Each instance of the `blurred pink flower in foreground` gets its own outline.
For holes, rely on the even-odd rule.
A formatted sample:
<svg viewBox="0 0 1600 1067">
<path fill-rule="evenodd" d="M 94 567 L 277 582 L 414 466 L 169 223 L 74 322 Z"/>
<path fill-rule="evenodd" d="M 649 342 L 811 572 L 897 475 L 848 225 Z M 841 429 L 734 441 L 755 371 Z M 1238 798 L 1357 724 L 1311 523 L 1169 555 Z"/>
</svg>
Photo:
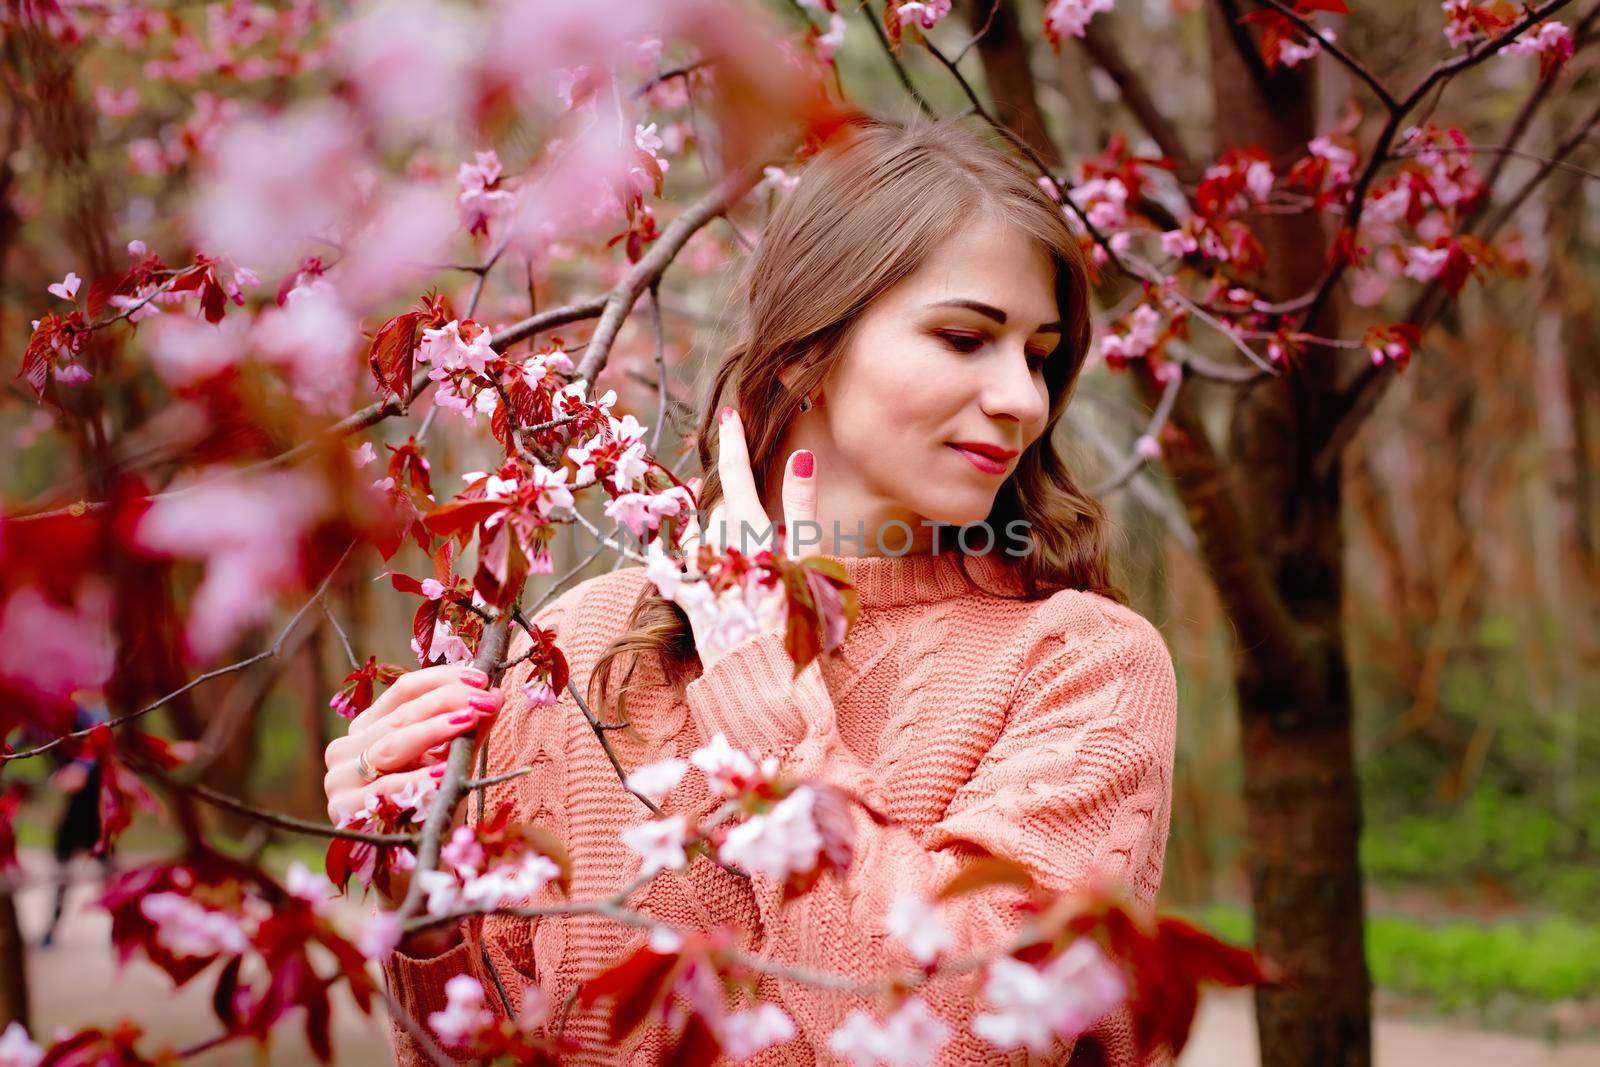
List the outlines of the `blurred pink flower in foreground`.
<svg viewBox="0 0 1600 1067">
<path fill-rule="evenodd" d="M 193 596 L 185 638 L 192 653 L 203 660 L 222 652 L 243 630 L 267 617 L 274 608 L 273 592 L 299 583 L 300 541 L 325 506 L 325 492 L 319 480 L 301 471 L 275 471 L 249 476 L 211 470 L 180 476 L 137 525 L 133 541 L 150 550 L 205 560 L 205 576 Z"/>
</svg>

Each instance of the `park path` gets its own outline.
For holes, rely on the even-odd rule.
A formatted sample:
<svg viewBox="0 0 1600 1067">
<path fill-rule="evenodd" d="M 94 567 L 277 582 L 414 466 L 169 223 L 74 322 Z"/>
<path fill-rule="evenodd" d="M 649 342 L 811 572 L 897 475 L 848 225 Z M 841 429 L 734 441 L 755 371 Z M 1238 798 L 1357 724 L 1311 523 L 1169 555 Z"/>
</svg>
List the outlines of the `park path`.
<svg viewBox="0 0 1600 1067">
<path fill-rule="evenodd" d="M 175 992 L 166 974 L 136 955 L 119 974 L 109 940 L 109 915 L 90 904 L 96 889 L 87 885 L 73 886 L 54 946 L 46 951 L 37 947 L 53 898 L 48 879 L 52 864 L 47 852 L 23 849 L 20 854 L 29 883 L 18 896 L 19 911 L 29 949 L 27 960 L 37 1039 L 59 1026 L 105 1025 L 125 1014 L 144 1024 L 148 1032 L 180 1048 L 200 1041 L 216 1032 L 209 996 L 215 978 L 208 971 Z M 1594 1067 L 1600 1063 L 1600 1043 L 1573 1043 L 1552 1047 L 1530 1037 L 1382 1017 L 1376 1022 L 1376 1067 L 1408 1067 L 1429 1063 L 1446 1063 L 1453 1067 Z M 1203 996 L 1194 1035 L 1180 1062 L 1181 1067 L 1257 1067 L 1258 1057 L 1250 995 L 1219 990 Z M 342 1067 L 381 1067 L 391 1063 L 387 1020 L 381 1015 L 365 1016 L 341 987 L 334 990 L 334 1062 Z M 250 1044 L 240 1044 L 210 1051 L 191 1060 L 198 1067 L 306 1067 L 315 1062 L 297 1022 L 275 1031 L 273 1044 L 259 1058 Z M 357 918 L 365 909 L 360 903 L 341 902 Z M 75 869 L 82 876 L 96 869 L 86 863 Z"/>
</svg>

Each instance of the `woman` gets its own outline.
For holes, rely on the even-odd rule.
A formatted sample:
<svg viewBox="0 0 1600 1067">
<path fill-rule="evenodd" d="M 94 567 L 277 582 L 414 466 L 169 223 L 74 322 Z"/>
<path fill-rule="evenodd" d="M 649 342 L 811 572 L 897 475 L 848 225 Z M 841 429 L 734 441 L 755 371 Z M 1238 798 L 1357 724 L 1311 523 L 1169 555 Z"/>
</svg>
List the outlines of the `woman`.
<svg viewBox="0 0 1600 1067">
<path fill-rule="evenodd" d="M 704 859 L 658 877 L 629 903 L 681 927 L 732 926 L 749 952 L 800 965 L 867 976 L 908 964 L 906 951 L 883 936 L 885 912 L 901 892 L 929 893 L 976 856 L 1001 855 L 1028 865 L 1038 883 L 1059 891 L 1110 878 L 1148 908 L 1159 886 L 1169 817 L 1175 706 L 1173 663 L 1156 628 L 1122 603 L 1109 578 L 1101 507 L 1078 488 L 1051 443 L 1090 344 L 1084 257 L 1058 206 L 1008 153 L 955 123 L 872 121 L 824 148 L 774 214 L 747 268 L 743 332 L 718 368 L 700 432 L 707 534 L 780 519 L 844 566 L 860 597 L 861 614 L 843 646 L 796 675 L 776 632 L 715 655 L 636 565 L 581 583 L 542 612 L 596 710 L 632 725 L 610 734 L 625 769 L 691 752 L 721 731 L 733 745 L 780 757 L 792 772 L 852 788 L 893 818 L 888 827 L 856 815 L 856 856 L 849 873 L 786 905 L 764 876 L 743 877 Z M 490 773 L 533 765 L 537 771 L 490 788 L 488 809 L 509 797 L 517 817 L 555 830 L 574 856 L 573 899 L 602 897 L 628 882 L 640 865 L 618 834 L 649 816 L 618 778 L 568 693 L 556 707 L 531 708 L 519 690 L 526 668 L 501 683 L 504 705 L 456 667 L 436 667 L 407 675 L 329 749 L 330 810 L 359 807 L 361 792 L 401 789 L 426 775 L 451 736 L 487 725 Z M 534 983 L 558 1006 L 582 980 L 636 948 L 644 933 L 591 915 L 535 919 L 491 915 L 464 924 L 457 944 L 430 958 L 398 951 L 384 967 L 393 992 L 418 1020 L 444 1007 L 444 983 L 464 972 L 511 996 Z M 758 991 L 792 1016 L 798 1033 L 749 1062 L 839 1063 L 827 1040 L 851 1008 L 879 1006 L 770 976 Z M 1012 890 L 996 887 L 950 901 L 942 911 L 955 955 L 1004 943 L 1017 926 Z M 1023 1051 L 1001 1054 L 966 1030 L 978 1001 L 978 976 L 936 982 L 922 993 L 955 1032 L 938 1062 L 1026 1062 Z M 1112 1063 L 1134 1064 L 1125 1013 L 1110 1014 L 1089 1031 Z M 605 1045 L 606 1004 L 570 1012 L 564 1031 L 592 1048 Z M 718 803 L 692 775 L 668 801 L 667 811 L 704 815 Z M 595 1063 L 657 1063 L 662 1035 L 653 1030 Z M 409 1034 L 395 1029 L 399 1062 L 424 1062 Z M 382 776 L 367 786 L 353 765 L 360 750 Z M 976 524 L 962 544 L 944 524 Z"/>
</svg>

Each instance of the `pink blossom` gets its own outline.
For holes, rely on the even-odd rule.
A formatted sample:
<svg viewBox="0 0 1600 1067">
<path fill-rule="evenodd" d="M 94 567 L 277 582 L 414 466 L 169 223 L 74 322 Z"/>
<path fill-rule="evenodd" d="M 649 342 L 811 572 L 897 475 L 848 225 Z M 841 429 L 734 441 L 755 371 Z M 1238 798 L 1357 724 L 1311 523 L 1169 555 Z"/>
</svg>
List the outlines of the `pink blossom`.
<svg viewBox="0 0 1600 1067">
<path fill-rule="evenodd" d="M 1450 247 L 1436 248 L 1429 248 L 1421 246 L 1409 246 L 1404 249 L 1405 262 L 1404 275 L 1420 281 L 1427 281 L 1437 276 L 1450 254 Z"/>
<path fill-rule="evenodd" d="M 221 133 L 201 168 L 190 222 L 196 243 L 275 274 L 300 262 L 303 242 L 325 235 L 350 215 L 359 191 L 350 177 L 364 161 L 360 147 L 364 142 L 355 119 L 335 100 L 320 99 L 276 115 L 256 114 L 230 123 Z"/>
<path fill-rule="evenodd" d="M 160 892 L 144 896 L 139 903 L 140 913 L 154 925 L 156 941 L 177 957 L 211 957 L 219 955 L 241 955 L 250 949 L 250 938 L 238 917 L 205 907 L 187 896 L 172 892 Z"/>
<path fill-rule="evenodd" d="M 308 409 L 326 414 L 347 412 L 352 403 L 351 394 L 361 367 L 356 350 L 362 340 L 358 320 L 345 308 L 332 284 L 318 280 L 292 288 L 282 306 L 267 309 L 255 322 L 252 337 L 257 351 L 286 371 L 294 398 Z"/>
<path fill-rule="evenodd" d="M 135 173 L 147 176 L 160 176 L 181 160 L 170 159 L 161 142 L 153 138 L 137 138 L 129 141 L 126 148 L 130 165 Z"/>
<path fill-rule="evenodd" d="M 460 163 L 457 180 L 460 190 L 457 199 L 460 223 L 470 233 L 482 232 L 486 236 L 490 234 L 490 222 L 513 212 L 515 205 L 515 195 L 501 184 L 501 164 L 496 151 L 492 150 L 475 152 L 475 163 Z"/>
<path fill-rule="evenodd" d="M 635 124 L 634 145 L 641 151 L 649 155 L 664 174 L 670 169 L 670 162 L 657 154 L 664 146 L 665 142 L 657 132 L 657 123 L 652 122 L 647 125 Z"/>
<path fill-rule="evenodd" d="M 0 676 L 48 702 L 64 701 L 80 690 L 97 690 L 108 682 L 113 672 L 116 648 L 111 629 L 111 596 L 102 585 L 87 583 L 78 590 L 75 604 L 55 604 L 32 585 L 17 590 L 0 607 Z"/>
<path fill-rule="evenodd" d="M 81 280 L 75 272 L 69 271 L 61 282 L 51 284 L 46 288 L 49 293 L 65 300 L 74 300 L 79 289 Z"/>
<path fill-rule="evenodd" d="M 1152 460 L 1159 458 L 1162 453 L 1161 445 L 1155 437 L 1149 434 L 1142 434 L 1135 440 L 1135 453 L 1145 460 Z"/>
<path fill-rule="evenodd" d="M 1446 23 L 1443 31 L 1450 45 L 1457 48 L 1471 40 L 1477 34 L 1477 27 L 1471 16 L 1471 10 L 1478 0 L 1444 0 L 1441 7 L 1446 16 Z"/>
<path fill-rule="evenodd" d="M 847 1059 L 856 1067 L 916 1067 L 932 1063 L 950 1036 L 950 1026 L 934 1016 L 922 998 L 910 997 L 880 1025 L 862 1008 L 851 1011 L 829 1037 L 828 1045 L 831 1051 Z"/>
<path fill-rule="evenodd" d="M 380 0 L 362 5 L 356 17 L 339 25 L 336 42 L 336 60 L 349 76 L 361 106 L 375 117 L 379 130 L 395 142 L 443 126 L 456 129 L 465 123 L 471 98 L 473 69 L 484 43 L 484 29 L 473 5 L 442 4 L 432 0 Z"/>
<path fill-rule="evenodd" d="M 472 652 L 465 642 L 442 617 L 436 620 L 428 657 L 424 659 L 421 652 L 420 644 L 414 637 L 411 642 L 412 651 L 417 654 L 420 663 L 425 665 L 442 661 L 448 664 L 466 662 L 472 660 Z"/>
<path fill-rule="evenodd" d="M 752 572 L 745 581 L 732 585 L 716 594 L 706 581 L 683 582 L 678 586 L 674 600 L 686 613 L 706 646 L 719 651 L 729 650 L 765 632 L 781 629 L 787 618 L 787 596 L 782 588 L 764 586 Z M 732 534 L 738 540 L 738 530 Z"/>
<path fill-rule="evenodd" d="M 412 821 L 420 823 L 426 820 L 438 798 L 439 792 L 439 783 L 431 779 L 413 781 L 390 795 L 390 800 L 403 811 L 408 809 L 412 811 Z"/>
<path fill-rule="evenodd" d="M 606 516 L 626 525 L 635 537 L 642 540 L 647 530 L 652 533 L 657 530 L 663 517 L 679 514 L 684 507 L 684 492 L 675 486 L 657 494 L 627 492 L 609 501 L 603 510 Z"/>
<path fill-rule="evenodd" d="M 812 814 L 816 793 L 808 786 L 801 786 L 767 812 L 755 815 L 728 832 L 719 849 L 719 857 L 724 861 L 776 879 L 785 879 L 790 875 L 804 872 L 814 867 L 823 843 Z"/>
<path fill-rule="evenodd" d="M 756 778 L 757 766 L 749 753 L 732 747 L 723 733 L 718 731 L 708 744 L 692 752 L 689 758 L 690 763 L 706 775 L 711 793 L 725 797 L 737 796 Z"/>
<path fill-rule="evenodd" d="M 1160 239 L 1162 249 L 1169 255 L 1180 257 L 1187 255 L 1197 250 L 1198 244 L 1193 235 L 1182 229 L 1177 229 L 1162 232 Z"/>
<path fill-rule="evenodd" d="M 1047 33 L 1056 38 L 1068 36 L 1083 37 L 1087 26 L 1095 14 L 1111 11 L 1115 0 L 1050 0 L 1044 14 Z"/>
<path fill-rule="evenodd" d="M 670 555 L 658 539 L 653 539 L 646 545 L 646 576 L 653 582 L 663 598 L 675 602 L 684 579 L 684 570 L 677 559 Z"/>
<path fill-rule="evenodd" d="M 334 894 L 334 887 L 325 875 L 313 874 L 303 862 L 297 859 L 290 863 L 285 875 L 285 887 L 291 895 L 311 905 L 312 909 L 319 913 L 327 914 Z"/>
<path fill-rule="evenodd" d="M 442 1011 L 430 1013 L 427 1020 L 429 1027 L 447 1047 L 461 1047 L 469 1044 L 486 1029 L 494 1025 L 496 1016 L 486 1008 L 483 987 L 477 979 L 465 974 L 458 974 L 445 983 L 446 1007 Z"/>
<path fill-rule="evenodd" d="M 531 707 L 535 708 L 553 706 L 558 702 L 559 696 L 547 681 L 542 680 L 535 682 L 523 683 L 522 690 Z"/>
<path fill-rule="evenodd" d="M 687 826 L 683 814 L 638 824 L 621 832 L 621 839 L 629 848 L 640 855 L 642 860 L 638 877 L 648 878 L 665 869 L 681 869 L 687 862 L 684 843 Z"/>
<path fill-rule="evenodd" d="M 1308 143 L 1308 151 L 1312 156 L 1326 161 L 1328 165 L 1326 183 L 1334 187 L 1349 184 L 1352 178 L 1351 170 L 1356 158 L 1353 152 L 1336 144 L 1326 136 L 1318 136 Z"/>
<path fill-rule="evenodd" d="M 364 958 L 378 962 L 385 960 L 399 943 L 403 933 L 403 923 L 396 912 L 380 910 L 370 914 L 360 923 L 354 943 Z"/>
<path fill-rule="evenodd" d="M 512 906 L 535 895 L 551 881 L 559 876 L 561 870 L 550 858 L 530 851 L 515 860 L 501 864 L 481 874 L 468 877 L 461 885 L 459 899 L 461 904 L 486 911 L 505 906 Z"/>
<path fill-rule="evenodd" d="M 415 358 L 420 362 L 428 362 L 434 364 L 429 377 L 437 380 L 457 371 L 468 370 L 478 374 L 486 374 L 486 364 L 497 356 L 490 342 L 490 333 L 486 330 L 478 331 L 470 342 L 462 338 L 460 320 L 452 320 L 443 327 L 425 330 Z"/>
<path fill-rule="evenodd" d="M 441 859 L 459 872 L 468 877 L 476 874 L 484 865 L 486 854 L 473 827 L 463 825 L 455 828 L 450 838 L 441 849 Z"/>
<path fill-rule="evenodd" d="M 633 489 L 635 482 L 646 474 L 650 468 L 647 447 L 643 441 L 635 441 L 624 450 L 614 461 L 612 476 L 612 484 L 618 492 L 627 492 Z"/>
<path fill-rule="evenodd" d="M 818 57 L 825 62 L 833 62 L 837 50 L 842 44 L 847 26 L 843 15 L 838 12 L 832 12 L 829 17 L 829 28 L 817 37 L 815 44 Z"/>
<path fill-rule="evenodd" d="M 1262 160 L 1253 160 L 1246 169 L 1246 184 L 1251 194 L 1258 203 L 1265 202 L 1271 193 L 1274 182 L 1274 173 L 1270 164 Z"/>
<path fill-rule="evenodd" d="M 0 1037 L 0 1067 L 37 1067 L 44 1057 L 44 1050 L 32 1041 L 26 1029 L 20 1021 L 12 1020 Z"/>
<path fill-rule="evenodd" d="M 791 175 L 780 166 L 768 166 L 763 169 L 763 176 L 762 187 L 769 188 L 781 194 L 791 192 L 796 188 L 800 180 L 798 175 Z"/>
<path fill-rule="evenodd" d="M 234 365 L 248 348 L 249 321 L 239 316 L 227 316 L 214 325 L 193 316 L 163 316 L 141 331 L 147 342 L 153 366 L 169 386 L 181 388 L 200 382 Z"/>
<path fill-rule="evenodd" d="M 751 1010 L 728 1014 L 715 1022 L 715 1027 L 719 1041 L 727 1058 L 736 1061 L 744 1060 L 768 1047 L 792 1040 L 796 1031 L 792 1019 L 775 1004 L 764 1002 Z"/>
<path fill-rule="evenodd" d="M 429 578 L 421 580 L 421 592 L 428 600 L 438 600 L 444 595 L 446 588 L 438 579 Z"/>
<path fill-rule="evenodd" d="M 1082 183 L 1071 190 L 1069 194 L 1075 204 L 1084 211 L 1090 223 L 1098 229 L 1117 229 L 1127 225 L 1126 206 L 1128 191 L 1121 179 L 1113 178 L 1095 178 Z"/>
<path fill-rule="evenodd" d="M 118 90 L 102 85 L 95 88 L 95 104 L 104 115 L 113 118 L 120 118 L 130 116 L 137 110 L 139 101 L 138 92 L 133 86 Z"/>
<path fill-rule="evenodd" d="M 1288 67 L 1296 66 L 1320 53 L 1324 42 L 1331 43 L 1337 38 L 1333 28 L 1322 28 L 1317 31 L 1320 38 L 1309 38 L 1304 42 L 1289 40 L 1283 41 L 1279 49 L 1279 62 Z"/>
<path fill-rule="evenodd" d="M 576 501 L 566 483 L 570 472 L 565 466 L 552 470 L 535 461 L 529 480 L 537 494 L 536 505 L 541 518 L 548 518 L 558 509 L 571 509 Z"/>
<path fill-rule="evenodd" d="M 1505 45 L 1502 51 L 1505 55 L 1547 54 L 1560 63 L 1571 56 L 1575 44 L 1570 31 L 1564 23 L 1557 21 L 1544 21 L 1531 32 L 1526 32 L 1521 36 Z"/>
<path fill-rule="evenodd" d="M 914 22 L 925 29 L 931 28 L 951 12 L 952 0 L 912 0 L 899 6 L 897 12 L 903 23 Z"/>
<path fill-rule="evenodd" d="M 274 607 L 272 593 L 297 583 L 300 577 L 300 539 L 321 514 L 326 498 L 322 482 L 299 470 L 272 471 L 246 476 L 209 469 L 181 475 L 155 502 L 136 527 L 134 541 L 147 549 L 205 560 L 205 576 L 191 601 L 187 636 L 191 650 L 202 659 L 218 653 L 248 627 L 265 619 Z"/>
<path fill-rule="evenodd" d="M 1060 955 L 1039 968 L 1007 956 L 990 962 L 983 992 L 996 1011 L 976 1015 L 971 1023 L 974 1033 L 1002 1049 L 1024 1045 L 1038 1054 L 1047 1051 L 1055 1037 L 1071 1038 L 1080 1034 L 1124 1001 L 1128 991 L 1123 976 L 1092 939 L 1082 937 Z"/>
<path fill-rule="evenodd" d="M 360 231 L 345 239 L 347 249 L 331 278 L 351 307 L 370 307 L 420 287 L 425 276 L 436 270 L 437 264 L 448 259 L 457 230 L 457 217 L 447 192 L 432 183 L 406 181 L 383 185 L 375 192 Z"/>
<path fill-rule="evenodd" d="M 626 777 L 626 787 L 632 791 L 644 795 L 659 804 L 676 788 L 689 767 L 688 761 L 680 758 L 669 758 L 639 767 Z"/>
<path fill-rule="evenodd" d="M 904 893 L 896 898 L 886 917 L 886 928 L 889 934 L 906 947 L 915 960 L 924 965 L 933 963 L 941 952 L 953 945 L 953 938 L 949 930 L 942 923 L 938 906 L 914 894 Z"/>
</svg>

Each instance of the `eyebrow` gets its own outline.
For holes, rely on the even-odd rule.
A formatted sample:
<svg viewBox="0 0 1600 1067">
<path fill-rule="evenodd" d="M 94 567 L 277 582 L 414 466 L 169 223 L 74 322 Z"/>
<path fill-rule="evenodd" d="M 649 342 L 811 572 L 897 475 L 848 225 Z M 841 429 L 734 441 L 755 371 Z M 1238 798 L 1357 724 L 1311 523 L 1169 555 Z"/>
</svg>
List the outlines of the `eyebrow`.
<svg viewBox="0 0 1600 1067">
<path fill-rule="evenodd" d="M 958 307 L 972 310 L 989 318 L 1002 325 L 1007 321 L 1007 313 L 1001 309 L 980 301 L 964 298 L 953 298 L 932 303 L 928 307 Z M 1057 321 L 1041 325 L 1034 332 L 1047 332 L 1062 333 L 1061 323 Z"/>
</svg>

